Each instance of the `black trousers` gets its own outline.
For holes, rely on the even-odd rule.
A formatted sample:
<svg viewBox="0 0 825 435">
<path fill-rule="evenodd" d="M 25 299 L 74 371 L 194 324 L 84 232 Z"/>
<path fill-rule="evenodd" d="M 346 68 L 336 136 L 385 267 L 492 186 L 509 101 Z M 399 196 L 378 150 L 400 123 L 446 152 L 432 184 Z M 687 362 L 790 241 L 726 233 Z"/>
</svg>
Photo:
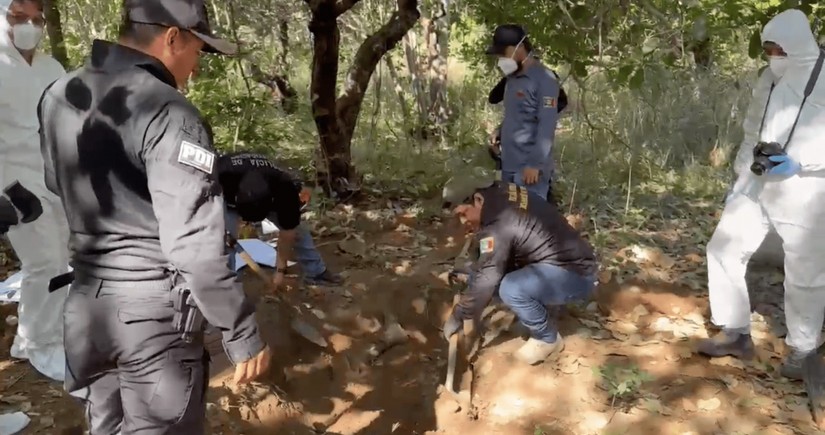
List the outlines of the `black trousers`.
<svg viewBox="0 0 825 435">
<path fill-rule="evenodd" d="M 172 325 L 174 312 L 171 299 L 172 280 L 145 282 L 117 282 L 85 277 L 78 274 L 70 289 L 64 310 L 64 341 L 67 365 L 65 389 L 85 405 L 85 414 L 91 435 L 166 434 L 205 434 L 206 392 L 209 374 L 209 356 L 203 345 L 202 335 L 192 343 L 185 343 Z"/>
</svg>

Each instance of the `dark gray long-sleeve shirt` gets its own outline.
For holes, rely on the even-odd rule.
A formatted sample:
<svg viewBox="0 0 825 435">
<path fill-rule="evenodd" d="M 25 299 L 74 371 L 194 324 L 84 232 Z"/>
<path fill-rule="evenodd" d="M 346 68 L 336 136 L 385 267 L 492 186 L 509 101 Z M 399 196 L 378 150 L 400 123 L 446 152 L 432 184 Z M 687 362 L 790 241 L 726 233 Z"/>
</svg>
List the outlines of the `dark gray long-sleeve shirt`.
<svg viewBox="0 0 825 435">
<path fill-rule="evenodd" d="M 174 77 L 159 61 L 136 50 L 102 41 L 94 41 L 90 59 L 85 66 L 52 84 L 42 97 L 38 112 L 41 124 L 41 149 L 44 158 L 47 187 L 62 198 L 71 231 L 70 246 L 73 267 L 77 273 L 105 280 L 126 281 L 157 280 L 167 278 L 175 271 L 184 278 L 205 318 L 223 332 L 225 350 L 235 364 L 250 358 L 263 349 L 254 315 L 255 309 L 235 281 L 235 274 L 229 269 L 224 244 L 224 202 L 217 179 L 216 156 L 199 111 L 176 90 Z"/>
<path fill-rule="evenodd" d="M 504 99 L 504 117 L 501 128 L 502 171 L 521 172 L 526 166 L 541 170 L 548 176 L 552 174 L 554 167 L 552 153 L 558 116 L 559 83 L 554 73 L 536 60 L 523 70 L 507 77 Z"/>
</svg>

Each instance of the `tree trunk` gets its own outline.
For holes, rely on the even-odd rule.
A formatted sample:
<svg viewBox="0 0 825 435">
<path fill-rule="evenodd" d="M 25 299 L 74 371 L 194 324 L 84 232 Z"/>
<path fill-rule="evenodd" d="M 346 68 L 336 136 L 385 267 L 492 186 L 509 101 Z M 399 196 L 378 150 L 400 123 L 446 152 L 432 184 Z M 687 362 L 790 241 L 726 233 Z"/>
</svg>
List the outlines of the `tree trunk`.
<svg viewBox="0 0 825 435">
<path fill-rule="evenodd" d="M 696 66 L 705 70 L 709 69 L 712 65 L 712 47 L 709 39 L 704 39 L 704 40 L 692 42 L 690 50 L 691 50 L 693 54 Z"/>
<path fill-rule="evenodd" d="M 52 55 L 65 69 L 69 69 L 69 61 L 65 44 L 60 13 L 57 0 L 46 0 L 44 6 L 44 12 Z"/>
<path fill-rule="evenodd" d="M 410 115 L 405 95 L 405 90 L 403 87 L 394 63 L 391 56 L 386 56 L 384 59 L 386 63 L 388 73 L 392 82 L 392 86 L 398 100 L 402 113 L 403 120 L 409 119 Z"/>
<path fill-rule="evenodd" d="M 287 18 L 282 18 L 279 23 L 278 34 L 281 46 L 281 54 L 280 59 L 284 74 L 284 75 L 288 75 L 290 70 L 290 66 L 289 51 L 290 47 L 289 32 L 289 22 Z"/>
<path fill-rule="evenodd" d="M 320 148 L 320 160 L 316 159 L 317 182 L 329 196 L 340 191 L 345 191 L 344 187 L 354 175 L 351 165 L 351 156 L 348 144 L 344 143 L 336 117 L 336 102 L 340 31 L 338 26 L 335 2 L 330 0 L 321 0 L 311 6 L 312 16 L 309 25 L 309 29 L 313 36 L 313 53 L 310 91 L 313 116 L 319 136 Z M 336 180 L 341 177 L 344 181 Z"/>
<path fill-rule="evenodd" d="M 447 0 L 440 0 L 438 4 L 438 13 L 430 20 L 427 33 L 429 77 L 429 106 L 427 119 L 431 125 L 427 125 L 436 131 L 439 135 L 443 134 L 451 114 L 447 99 L 447 71 L 449 51 L 449 17 Z"/>
<path fill-rule="evenodd" d="M 360 190 L 355 170 L 351 162 L 351 141 L 355 130 L 365 94 L 376 67 L 385 53 L 392 49 L 415 24 L 419 17 L 418 0 L 397 0 L 397 9 L 383 26 L 364 40 L 358 49 L 347 73 L 344 89 L 340 97 L 336 98 L 340 35 L 337 19 L 361 0 L 304 0 L 309 4 L 312 15 L 309 28 L 313 36 L 313 51 L 311 93 L 313 113 L 320 140 L 320 159 L 316 160 L 317 181 L 328 195 L 345 200 L 357 194 Z"/>
<path fill-rule="evenodd" d="M 429 104 L 427 100 L 427 95 L 424 90 L 424 82 L 421 65 L 418 59 L 416 33 L 411 31 L 404 38 L 404 51 L 406 62 L 412 85 L 412 91 L 416 104 L 418 116 L 418 121 L 416 125 L 412 126 L 414 132 L 416 132 L 415 136 L 421 139 L 423 135 L 421 135 L 421 126 L 426 124 L 427 115 Z M 422 28 L 428 28 L 428 20 L 422 20 Z"/>
</svg>

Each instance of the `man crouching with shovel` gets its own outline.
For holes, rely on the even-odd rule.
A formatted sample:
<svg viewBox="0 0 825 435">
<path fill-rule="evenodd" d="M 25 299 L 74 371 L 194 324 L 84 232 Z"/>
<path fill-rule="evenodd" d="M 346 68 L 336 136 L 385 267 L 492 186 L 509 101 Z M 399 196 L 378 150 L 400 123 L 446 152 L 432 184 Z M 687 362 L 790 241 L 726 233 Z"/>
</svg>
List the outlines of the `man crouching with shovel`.
<svg viewBox="0 0 825 435">
<path fill-rule="evenodd" d="M 521 322 L 530 332 L 530 338 L 515 354 L 516 358 L 527 364 L 537 364 L 563 349 L 563 340 L 557 329 L 557 317 L 548 311 L 547 306 L 559 306 L 588 297 L 596 286 L 598 265 L 592 248 L 553 206 L 541 198 L 512 183 L 496 181 L 494 173 L 478 168 L 449 180 L 442 193 L 445 205 L 455 207 L 454 212 L 465 226 L 475 233 L 480 255 L 471 268 L 468 289 L 461 297 L 443 328 L 444 336 L 448 339 L 460 329 L 464 320 L 473 320 L 477 323 L 483 311 L 497 292 L 504 303 L 513 310 Z"/>
</svg>

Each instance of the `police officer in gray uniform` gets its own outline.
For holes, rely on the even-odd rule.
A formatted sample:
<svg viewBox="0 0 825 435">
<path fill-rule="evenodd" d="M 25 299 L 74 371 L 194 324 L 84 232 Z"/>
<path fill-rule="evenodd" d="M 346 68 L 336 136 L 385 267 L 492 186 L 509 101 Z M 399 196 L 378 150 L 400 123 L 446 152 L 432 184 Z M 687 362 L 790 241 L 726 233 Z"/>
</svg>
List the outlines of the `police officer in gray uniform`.
<svg viewBox="0 0 825 435">
<path fill-rule="evenodd" d="M 547 200 L 554 169 L 552 151 L 558 117 L 559 84 L 556 75 L 531 55 L 532 47 L 523 28 L 512 23 L 496 27 L 492 43 L 486 54 L 498 57 L 498 65 L 506 78 L 504 97 L 504 117 L 501 128 L 501 168 L 503 181 L 515 183 Z"/>
<path fill-rule="evenodd" d="M 95 40 L 87 64 L 54 83 L 45 91 L 38 109 L 47 186 L 62 198 L 71 231 L 70 246 L 75 277 L 65 307 L 65 342 L 67 366 L 65 389 L 84 403 L 90 434 L 203 434 L 209 357 L 203 346 L 203 327 L 196 313 L 222 332 L 224 348 L 235 369 L 235 381 L 243 384 L 267 371 L 271 354 L 259 336 L 254 306 L 245 296 L 228 264 L 224 246 L 224 202 L 215 172 L 216 157 L 199 111 L 179 92 L 196 69 L 201 51 L 232 54 L 236 47 L 212 36 L 203 0 L 127 0 L 118 44 Z"/>
</svg>

